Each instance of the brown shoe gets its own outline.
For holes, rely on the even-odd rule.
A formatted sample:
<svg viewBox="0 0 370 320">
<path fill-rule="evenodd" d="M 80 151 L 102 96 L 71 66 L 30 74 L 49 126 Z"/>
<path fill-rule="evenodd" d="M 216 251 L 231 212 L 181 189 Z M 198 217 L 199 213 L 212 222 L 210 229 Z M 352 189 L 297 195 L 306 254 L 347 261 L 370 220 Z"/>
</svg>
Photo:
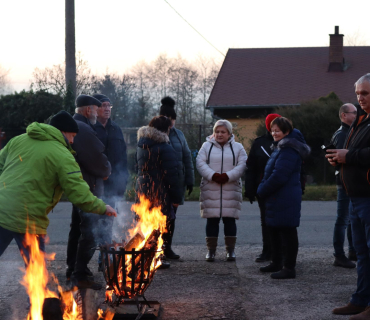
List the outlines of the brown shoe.
<svg viewBox="0 0 370 320">
<path fill-rule="evenodd" d="M 333 309 L 332 312 L 333 314 L 342 315 L 353 315 L 361 313 L 366 310 L 366 306 L 361 306 L 355 305 L 350 302 L 346 305 L 346 306 Z"/>
<path fill-rule="evenodd" d="M 350 316 L 350 320 L 370 320 L 370 306 L 367 306 L 365 310 L 366 311 L 362 311 L 364 312 L 358 314 L 351 317 Z"/>
</svg>

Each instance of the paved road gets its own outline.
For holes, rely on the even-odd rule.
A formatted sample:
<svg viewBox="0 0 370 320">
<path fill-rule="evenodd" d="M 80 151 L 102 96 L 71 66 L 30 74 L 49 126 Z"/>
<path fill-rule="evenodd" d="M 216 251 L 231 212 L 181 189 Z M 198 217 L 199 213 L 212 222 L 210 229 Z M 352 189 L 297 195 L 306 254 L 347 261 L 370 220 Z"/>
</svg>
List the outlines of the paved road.
<svg viewBox="0 0 370 320">
<path fill-rule="evenodd" d="M 299 232 L 300 246 L 314 246 L 331 245 L 333 228 L 336 215 L 336 202 L 307 201 L 302 203 L 302 211 L 301 226 L 298 231 Z M 175 245 L 201 245 L 205 243 L 205 220 L 199 217 L 199 202 L 186 202 L 186 204 L 178 208 L 175 236 L 173 241 Z M 243 202 L 241 218 L 237 221 L 238 235 L 238 245 L 261 245 L 261 240 L 260 220 L 259 213 L 258 204 L 256 203 Z M 71 204 L 65 202 L 59 204 L 50 215 L 50 224 L 48 229 L 48 233 L 50 237 L 50 244 L 67 244 L 71 208 Z M 120 231 L 122 226 L 128 224 L 132 215 L 130 208 L 132 203 L 125 202 L 119 207 L 120 217 L 117 219 L 116 232 Z"/>
<path fill-rule="evenodd" d="M 188 202 L 178 210 L 174 243 L 175 251 L 181 255 L 182 260 L 173 262 L 170 269 L 158 271 L 151 286 L 146 293 L 147 298 L 160 300 L 163 308 L 161 320 L 172 320 L 219 319 L 242 320 L 266 319 L 277 320 L 318 320 L 328 319 L 333 320 L 344 319 L 343 317 L 331 315 L 331 309 L 347 302 L 356 285 L 356 270 L 332 267 L 332 235 L 335 218 L 336 202 L 303 202 L 301 225 L 298 232 L 300 244 L 297 267 L 297 280 L 273 281 L 269 276 L 258 271 L 260 264 L 255 263 L 254 259 L 261 249 L 261 236 L 258 204 L 243 203 L 241 216 L 238 223 L 237 259 L 236 263 L 225 263 L 222 237 L 219 241 L 219 248 L 216 263 L 208 263 L 203 260 L 206 252 L 205 241 L 205 220 L 199 217 L 199 204 L 195 202 Z M 23 320 L 26 313 L 25 308 L 27 296 L 19 282 L 22 276 L 20 269 L 23 265 L 16 246 L 13 242 L 0 259 L 0 320 Z M 50 241 L 46 250 L 56 253 L 56 259 L 50 263 L 48 269 L 56 275 L 62 283 L 64 279 L 66 253 L 71 207 L 70 203 L 60 203 L 49 216 L 51 221 L 48 230 Z M 118 233 L 128 224 L 132 216 L 130 203 L 123 203 L 120 208 L 120 216 L 115 225 Z M 89 267 L 95 272 L 97 267 L 96 256 Z M 99 281 L 103 281 L 100 274 L 95 274 Z"/>
</svg>

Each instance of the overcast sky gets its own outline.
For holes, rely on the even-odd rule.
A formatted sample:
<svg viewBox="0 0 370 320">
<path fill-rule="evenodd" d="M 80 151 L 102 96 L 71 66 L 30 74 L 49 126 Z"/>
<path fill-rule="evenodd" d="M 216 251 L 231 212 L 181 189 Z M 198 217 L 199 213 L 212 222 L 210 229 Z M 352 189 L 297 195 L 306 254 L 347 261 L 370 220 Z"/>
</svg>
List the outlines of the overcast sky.
<svg viewBox="0 0 370 320">
<path fill-rule="evenodd" d="M 252 1 L 242 0 L 167 0 L 177 11 L 221 52 L 225 54 L 229 48 L 285 47 L 326 46 L 330 43 L 328 33 L 334 33 L 334 26 L 338 25 L 342 34 L 356 40 L 358 45 L 370 45 L 370 24 L 369 20 L 370 0 L 358 0 L 354 2 L 339 0 L 319 0 L 301 1 L 279 0 Z M 150 61 L 163 52 L 173 57 L 179 54 L 190 60 L 195 59 L 198 54 L 223 60 L 223 56 L 202 38 L 163 0 L 75 0 L 76 26 L 76 50 L 81 52 L 94 73 L 102 73 L 106 70 L 122 74 L 140 60 Z M 64 61 L 65 19 L 65 0 L 1 0 L 0 5 L 1 18 L 0 23 L 1 36 L 0 65 L 6 69 L 10 69 L 10 79 L 15 90 L 28 89 L 33 70 L 37 67 L 44 68 Z"/>
</svg>

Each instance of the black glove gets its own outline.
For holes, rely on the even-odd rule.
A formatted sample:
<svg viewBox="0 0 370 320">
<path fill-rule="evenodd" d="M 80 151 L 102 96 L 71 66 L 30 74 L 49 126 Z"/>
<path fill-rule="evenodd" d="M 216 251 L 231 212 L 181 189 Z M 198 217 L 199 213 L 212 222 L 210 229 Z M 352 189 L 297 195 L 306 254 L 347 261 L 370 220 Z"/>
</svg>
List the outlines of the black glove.
<svg viewBox="0 0 370 320">
<path fill-rule="evenodd" d="M 187 185 L 188 196 L 190 196 L 191 192 L 192 194 L 193 189 L 193 185 Z"/>
<path fill-rule="evenodd" d="M 251 204 L 253 204 L 254 200 L 255 202 L 256 200 L 255 196 L 251 196 L 253 197 L 248 197 Z"/>
</svg>

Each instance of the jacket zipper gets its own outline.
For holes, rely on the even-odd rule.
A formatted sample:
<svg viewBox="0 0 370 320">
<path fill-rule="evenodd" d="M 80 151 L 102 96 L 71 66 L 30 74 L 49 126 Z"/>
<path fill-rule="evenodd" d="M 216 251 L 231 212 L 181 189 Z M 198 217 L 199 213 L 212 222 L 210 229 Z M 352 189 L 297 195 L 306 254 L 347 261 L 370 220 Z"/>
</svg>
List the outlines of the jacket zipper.
<svg viewBox="0 0 370 320">
<path fill-rule="evenodd" d="M 222 186 L 223 186 L 221 183 L 220 201 L 220 219 L 222 216 Z M 224 150 L 223 146 L 221 146 L 222 150 L 222 156 L 221 171 L 221 175 L 223 172 L 223 156 Z"/>
</svg>

